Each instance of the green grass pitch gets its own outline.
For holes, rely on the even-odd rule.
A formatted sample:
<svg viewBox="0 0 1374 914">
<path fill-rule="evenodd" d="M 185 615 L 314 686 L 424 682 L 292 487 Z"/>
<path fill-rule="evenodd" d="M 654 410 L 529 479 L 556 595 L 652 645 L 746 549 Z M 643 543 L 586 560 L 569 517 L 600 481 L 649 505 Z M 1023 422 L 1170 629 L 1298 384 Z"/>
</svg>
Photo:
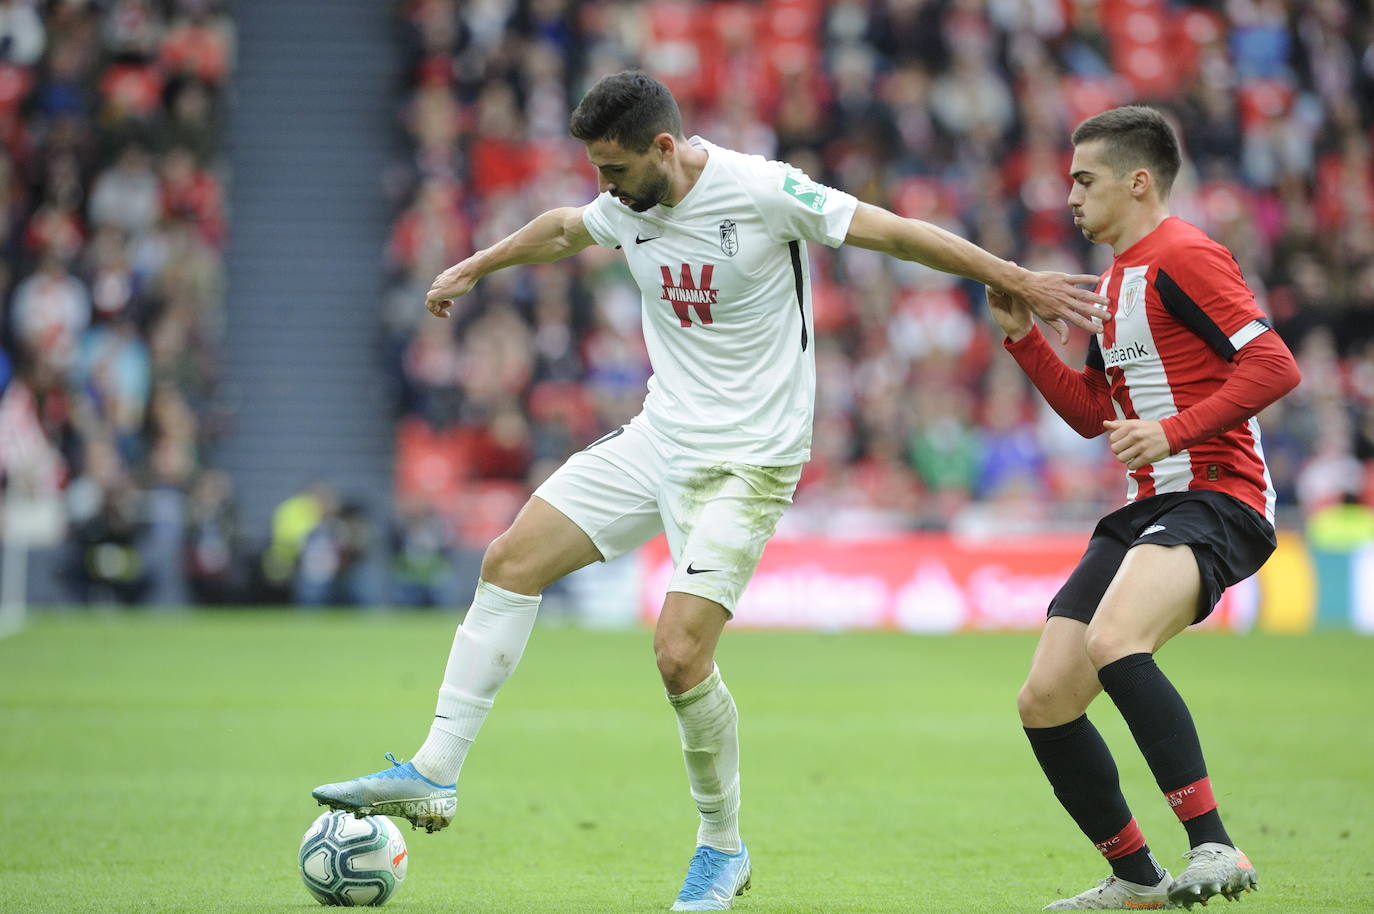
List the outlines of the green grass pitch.
<svg viewBox="0 0 1374 914">
<path fill-rule="evenodd" d="M 425 732 L 455 621 L 453 615 L 371 615 L 244 612 L 169 618 L 139 615 L 40 617 L 0 648 L 0 912 L 299 912 L 318 908 L 299 881 L 295 860 L 299 838 L 319 811 L 308 794 L 314 785 L 383 767 L 382 752 L 411 753 Z M 1020 733 L 1013 702 L 1034 642 L 1028 634 L 948 636 L 730 632 L 719 660 L 742 711 L 744 832 L 755 860 L 754 888 L 735 907 L 740 912 L 1030 912 L 1105 875 L 1104 863 L 1057 805 Z M 647 632 L 600 633 L 541 626 L 463 772 L 457 824 L 438 836 L 405 830 L 411 852 L 409 876 L 388 906 L 398 912 L 653 912 L 671 903 L 692 848 L 695 824 L 672 717 L 658 683 Z M 1237 912 L 1374 912 L 1374 640 L 1339 634 L 1289 638 L 1190 633 L 1162 651 L 1161 664 L 1193 704 L 1228 827 L 1257 865 L 1262 892 L 1245 896 Z M 1185 840 L 1113 707 L 1100 698 L 1092 714 L 1117 754 L 1127 795 L 1158 858 L 1177 871 Z"/>
</svg>

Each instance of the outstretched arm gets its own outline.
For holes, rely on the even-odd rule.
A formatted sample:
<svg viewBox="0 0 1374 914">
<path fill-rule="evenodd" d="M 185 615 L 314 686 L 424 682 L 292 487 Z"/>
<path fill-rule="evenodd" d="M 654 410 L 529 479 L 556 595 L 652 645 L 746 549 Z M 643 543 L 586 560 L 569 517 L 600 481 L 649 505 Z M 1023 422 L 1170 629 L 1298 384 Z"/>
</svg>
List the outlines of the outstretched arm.
<svg viewBox="0 0 1374 914">
<path fill-rule="evenodd" d="M 1098 276 L 1029 271 L 993 255 L 964 239 L 930 223 L 901 217 L 879 207 L 860 202 L 844 242 L 902 259 L 919 262 L 936 269 L 969 278 L 1024 300 L 1036 316 L 1056 327 L 1062 340 L 1068 340 L 1066 321 L 1090 332 L 1097 332 L 1093 320 L 1107 320 L 1106 298 L 1079 285 L 1096 285 Z"/>
<path fill-rule="evenodd" d="M 427 307 L 435 316 L 447 318 L 454 300 L 468 293 L 479 279 L 488 274 L 512 265 L 548 263 L 574 254 L 595 243 L 582 221 L 583 208 L 566 207 L 547 211 L 501 241 L 472 255 L 438 275 L 427 295 Z"/>
</svg>

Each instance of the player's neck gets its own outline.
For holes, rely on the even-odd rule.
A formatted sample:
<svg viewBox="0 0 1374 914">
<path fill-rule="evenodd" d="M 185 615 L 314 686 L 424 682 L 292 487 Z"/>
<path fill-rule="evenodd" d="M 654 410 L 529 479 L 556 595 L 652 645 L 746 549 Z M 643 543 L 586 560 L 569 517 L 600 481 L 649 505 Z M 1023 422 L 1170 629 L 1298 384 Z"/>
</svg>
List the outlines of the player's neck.
<svg viewBox="0 0 1374 914">
<path fill-rule="evenodd" d="M 1152 232 L 1170 216 L 1167 206 L 1162 203 L 1148 206 L 1142 206 L 1139 212 L 1134 213 L 1121 232 L 1111 243 L 1115 255 L 1120 255 Z"/>
<path fill-rule="evenodd" d="M 672 176 L 670 196 L 660 205 L 671 207 L 680 203 L 692 189 L 701 175 L 709 158 L 706 150 L 684 143 L 678 147 L 679 153 L 675 160 L 678 166 Z"/>
</svg>

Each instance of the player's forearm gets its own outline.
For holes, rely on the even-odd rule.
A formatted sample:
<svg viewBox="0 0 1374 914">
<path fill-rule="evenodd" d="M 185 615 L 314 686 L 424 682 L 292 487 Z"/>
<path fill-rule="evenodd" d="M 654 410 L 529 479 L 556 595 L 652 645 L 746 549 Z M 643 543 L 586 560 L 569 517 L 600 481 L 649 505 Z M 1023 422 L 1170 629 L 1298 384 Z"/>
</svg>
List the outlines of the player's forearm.
<svg viewBox="0 0 1374 914">
<path fill-rule="evenodd" d="M 1179 413 L 1160 421 L 1172 454 L 1197 445 L 1242 424 L 1295 388 L 1300 380 L 1297 364 L 1285 345 L 1273 332 L 1266 332 L 1242 348 L 1236 355 L 1236 367 L 1230 376 L 1214 393 Z"/>
<path fill-rule="evenodd" d="M 562 208 L 545 212 L 515 232 L 490 247 L 477 252 L 468 259 L 468 265 L 475 279 L 510 266 L 552 262 L 580 251 L 589 245 L 591 238 L 571 229 L 571 225 L 579 218 L 577 209 Z"/>
<path fill-rule="evenodd" d="M 1004 345 L 1056 413 L 1079 434 L 1087 439 L 1102 434 L 1104 421 L 1115 417 L 1105 376 L 1092 368 L 1076 371 L 1069 367 L 1050 346 L 1038 329 L 1033 327 L 1019 340 L 1007 340 Z"/>
<path fill-rule="evenodd" d="M 1018 293 L 1018 279 L 1028 272 L 987 252 L 970 242 L 933 224 L 919 220 L 904 218 L 879 207 L 861 203 L 851 222 L 845 243 L 883 253 L 896 258 L 921 263 L 941 271 L 973 279 L 999 290 Z"/>
<path fill-rule="evenodd" d="M 986 251 L 969 241 L 933 224 L 913 219 L 904 219 L 902 229 L 896 233 L 892 255 L 906 260 L 918 262 L 944 272 L 965 277 L 1003 291 L 1014 293 L 1021 292 L 1020 277 L 1027 271 Z"/>
</svg>

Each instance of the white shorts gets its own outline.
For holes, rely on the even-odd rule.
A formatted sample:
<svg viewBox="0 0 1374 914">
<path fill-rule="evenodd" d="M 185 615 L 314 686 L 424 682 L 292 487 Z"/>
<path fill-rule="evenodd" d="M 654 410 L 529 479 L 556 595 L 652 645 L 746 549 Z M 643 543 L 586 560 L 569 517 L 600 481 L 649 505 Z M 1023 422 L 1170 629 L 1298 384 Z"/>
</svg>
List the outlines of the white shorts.
<svg viewBox="0 0 1374 914">
<path fill-rule="evenodd" d="M 571 457 L 533 493 L 569 518 L 589 536 L 605 560 L 615 559 L 665 532 L 675 570 L 667 590 L 692 594 L 717 602 L 732 614 L 781 516 L 791 501 L 802 466 L 764 467 L 714 459 L 699 453 L 682 450 L 637 421 L 607 435 Z"/>
</svg>

